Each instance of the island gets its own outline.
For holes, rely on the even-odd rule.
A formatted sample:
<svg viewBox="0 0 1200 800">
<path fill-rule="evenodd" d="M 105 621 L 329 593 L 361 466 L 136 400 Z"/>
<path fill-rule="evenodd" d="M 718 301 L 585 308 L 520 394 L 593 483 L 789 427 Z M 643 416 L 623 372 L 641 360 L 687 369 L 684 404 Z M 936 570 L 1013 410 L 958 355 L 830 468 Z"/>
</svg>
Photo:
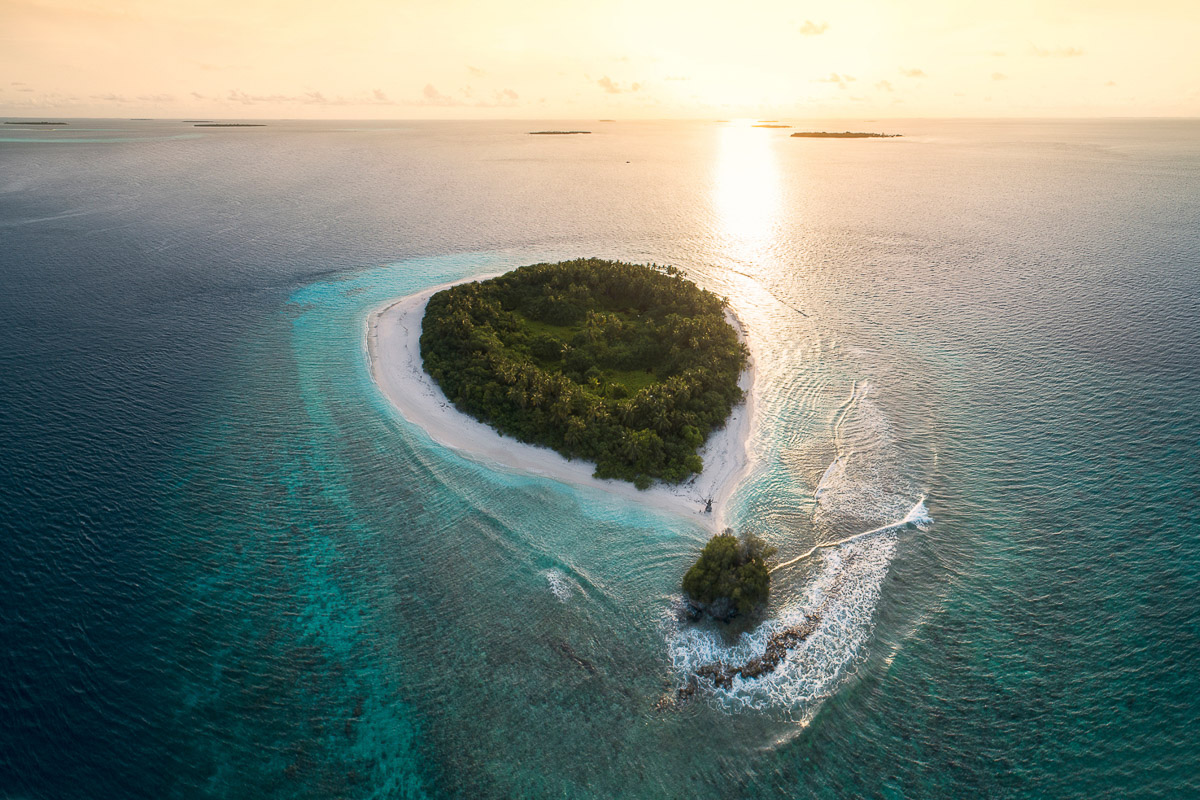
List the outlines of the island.
<svg viewBox="0 0 1200 800">
<path fill-rule="evenodd" d="M 794 138 L 898 138 L 902 136 L 901 134 L 892 134 L 865 132 L 827 132 L 823 131 L 819 132 L 810 131 L 808 132 L 795 132 L 790 135 Z"/>
<path fill-rule="evenodd" d="M 7 121 L 3 124 L 10 125 L 25 125 L 48 126 L 65 126 L 70 124 L 66 122 L 46 121 Z"/>
<path fill-rule="evenodd" d="M 749 353 L 725 318 L 726 301 L 686 280 L 677 269 L 594 259 L 530 265 L 486 281 L 459 285 L 437 293 L 427 302 L 419 345 L 424 368 L 457 409 L 522 442 L 549 448 L 565 457 L 593 462 L 595 478 L 629 481 L 642 490 L 656 481 L 678 484 L 704 468 L 697 451 L 744 397 L 738 382 Z"/>
<path fill-rule="evenodd" d="M 754 534 L 746 532 L 736 537 L 729 528 L 709 540 L 697 560 L 683 577 L 682 586 L 686 596 L 689 617 L 695 621 L 705 614 L 721 622 L 727 622 L 739 615 L 750 615 L 763 609 L 769 596 L 770 574 L 765 561 L 776 553 L 776 549 Z"/>
<path fill-rule="evenodd" d="M 198 123 L 193 126 L 196 127 L 208 127 L 231 128 L 254 127 L 265 127 L 266 125 L 262 123 L 217 123 L 207 122 L 205 123 Z"/>
<path fill-rule="evenodd" d="M 584 135 L 591 134 L 591 131 L 577 130 L 548 130 L 544 131 L 534 131 L 528 133 L 531 135 Z"/>
</svg>

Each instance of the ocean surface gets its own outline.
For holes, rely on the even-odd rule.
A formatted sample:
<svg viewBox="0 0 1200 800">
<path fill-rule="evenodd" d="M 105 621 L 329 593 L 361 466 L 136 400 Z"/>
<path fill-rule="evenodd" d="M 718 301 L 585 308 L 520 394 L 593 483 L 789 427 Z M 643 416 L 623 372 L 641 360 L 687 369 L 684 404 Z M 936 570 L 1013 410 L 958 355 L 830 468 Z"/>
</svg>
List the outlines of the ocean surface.
<svg viewBox="0 0 1200 800">
<path fill-rule="evenodd" d="M 731 798 L 1196 797 L 1200 790 L 1200 121 L 844 121 L 822 125 L 904 133 L 890 140 L 792 140 L 785 131 L 711 122 L 575 122 L 592 136 L 528 137 L 541 122 L 290 123 L 243 129 L 196 129 L 180 122 L 75 120 L 66 130 L 0 130 L 0 798 L 648 797 Z M 537 477 L 493 470 L 437 445 L 392 410 L 370 379 L 364 345 L 366 315 L 389 300 L 448 280 L 584 255 L 672 265 L 728 299 L 747 324 L 758 375 L 752 470 L 730 501 L 732 524 L 762 533 L 789 561 L 815 546 L 872 531 L 776 571 L 768 619 L 737 639 L 677 620 L 678 581 L 708 535 L 696 522 Z M 821 626 L 773 675 L 671 702 L 696 666 L 754 656 L 771 633 L 821 607 Z"/>
</svg>

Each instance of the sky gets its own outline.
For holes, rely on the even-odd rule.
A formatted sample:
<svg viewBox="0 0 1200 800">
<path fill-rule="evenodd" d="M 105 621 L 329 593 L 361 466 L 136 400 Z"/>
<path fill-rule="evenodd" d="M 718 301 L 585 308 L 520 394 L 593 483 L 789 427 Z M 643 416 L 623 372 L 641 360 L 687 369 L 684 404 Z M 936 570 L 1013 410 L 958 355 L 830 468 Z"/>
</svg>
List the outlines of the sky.
<svg viewBox="0 0 1200 800">
<path fill-rule="evenodd" d="M 514 0 L 507 2 L 456 0 L 0 0 L 0 115 L 80 117 L 373 118 L 826 118 L 1200 116 L 1200 0 L 1008 0 L 1001 4 L 960 0 L 721 0 Z"/>
</svg>

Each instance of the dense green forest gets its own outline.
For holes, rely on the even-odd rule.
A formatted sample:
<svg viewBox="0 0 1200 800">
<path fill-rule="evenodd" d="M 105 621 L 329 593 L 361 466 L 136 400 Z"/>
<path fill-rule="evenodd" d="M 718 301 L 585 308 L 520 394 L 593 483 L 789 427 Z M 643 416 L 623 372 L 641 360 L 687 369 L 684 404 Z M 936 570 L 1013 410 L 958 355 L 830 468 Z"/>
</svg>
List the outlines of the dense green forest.
<svg viewBox="0 0 1200 800">
<path fill-rule="evenodd" d="M 738 614 L 750 614 L 767 602 L 771 578 L 765 562 L 777 551 L 758 536 L 747 532 L 737 537 L 729 528 L 709 540 L 697 561 L 687 572 L 682 581 L 682 587 L 692 605 L 700 612 L 705 612 L 722 621 L 727 621 Z"/>
<path fill-rule="evenodd" d="M 525 266 L 497 278 L 455 286 L 435 294 L 427 305 L 419 344 L 425 368 L 457 408 L 522 441 L 553 448 L 567 457 L 594 461 L 596 477 L 628 480 L 645 489 L 655 480 L 679 483 L 703 468 L 697 450 L 743 397 L 737 382 L 748 354 L 724 316 L 726 301 L 684 279 L 676 269 L 591 259 Z"/>
</svg>

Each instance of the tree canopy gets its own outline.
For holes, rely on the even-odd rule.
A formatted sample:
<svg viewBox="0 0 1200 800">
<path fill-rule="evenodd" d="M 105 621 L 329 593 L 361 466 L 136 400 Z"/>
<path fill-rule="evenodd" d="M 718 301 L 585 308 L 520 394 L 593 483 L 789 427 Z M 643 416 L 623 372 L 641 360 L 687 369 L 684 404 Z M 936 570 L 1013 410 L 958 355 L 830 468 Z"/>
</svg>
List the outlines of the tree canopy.
<svg viewBox="0 0 1200 800">
<path fill-rule="evenodd" d="M 692 602 L 719 619 L 727 619 L 737 613 L 748 614 L 766 602 L 769 595 L 770 576 L 765 561 L 777 551 L 755 534 L 745 532 L 739 537 L 727 529 L 709 540 L 696 563 L 683 575 L 682 588 Z"/>
<path fill-rule="evenodd" d="M 655 480 L 681 482 L 704 467 L 697 451 L 743 397 L 737 383 L 748 353 L 725 318 L 726 301 L 686 280 L 676 269 L 595 259 L 529 265 L 493 279 L 454 286 L 435 294 L 427 304 L 420 341 L 423 366 L 457 408 L 524 442 L 550 447 L 567 457 L 594 461 L 596 477 L 628 480 L 645 489 Z"/>
</svg>

